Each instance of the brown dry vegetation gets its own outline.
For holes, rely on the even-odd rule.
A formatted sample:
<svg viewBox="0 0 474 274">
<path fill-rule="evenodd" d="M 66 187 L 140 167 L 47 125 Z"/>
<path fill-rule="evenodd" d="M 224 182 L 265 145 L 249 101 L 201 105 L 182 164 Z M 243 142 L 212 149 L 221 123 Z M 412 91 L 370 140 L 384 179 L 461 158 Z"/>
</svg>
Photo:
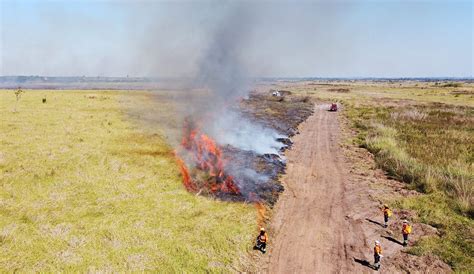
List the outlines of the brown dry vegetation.
<svg viewBox="0 0 474 274">
<path fill-rule="evenodd" d="M 354 141 L 374 154 L 377 165 L 386 171 L 387 175 L 406 183 L 407 188 L 416 190 L 423 194 L 396 199 L 391 202 L 396 208 L 412 210 L 416 213 L 414 221 L 428 224 L 437 228 L 441 236 L 426 237 L 417 242 L 415 246 L 408 251 L 413 254 L 424 255 L 432 254 L 437 255 L 457 271 L 468 271 L 474 268 L 474 199 L 474 102 L 472 92 L 474 88 L 473 83 L 447 83 L 435 85 L 431 83 L 403 82 L 388 83 L 366 82 L 341 82 L 304 84 L 282 84 L 282 88 L 292 88 L 293 92 L 310 95 L 318 99 L 342 102 L 345 112 L 357 134 Z M 349 88 L 351 93 L 336 93 L 332 89 Z"/>
</svg>

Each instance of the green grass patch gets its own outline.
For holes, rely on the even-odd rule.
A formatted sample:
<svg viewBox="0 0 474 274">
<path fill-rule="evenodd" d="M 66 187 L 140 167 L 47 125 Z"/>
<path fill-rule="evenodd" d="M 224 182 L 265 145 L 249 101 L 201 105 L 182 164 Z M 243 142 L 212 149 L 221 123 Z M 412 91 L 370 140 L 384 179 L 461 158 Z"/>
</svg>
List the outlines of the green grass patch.
<svg viewBox="0 0 474 274">
<path fill-rule="evenodd" d="M 221 272 L 240 266 L 251 246 L 256 223 L 256 213 L 252 205 L 218 201 L 193 195 L 185 191 L 171 149 L 159 135 L 143 132 L 129 121 L 120 103 L 124 98 L 133 104 L 138 93 L 99 91 L 32 91 L 26 90 L 13 113 L 16 98 L 12 91 L 0 91 L 0 204 L 0 271 L 52 272 L 61 271 L 105 271 L 116 272 L 145 270 L 167 272 Z M 46 104 L 41 103 L 44 96 L 48 99 Z"/>
<path fill-rule="evenodd" d="M 431 225 L 437 228 L 440 233 L 440 237 L 435 236 L 422 238 L 415 246 L 409 249 L 409 253 L 416 255 L 423 255 L 431 253 L 437 255 L 459 272 L 470 272 L 474 267 L 474 260 L 472 254 L 474 254 L 474 222 L 469 218 L 463 216 L 452 210 L 449 205 L 452 201 L 441 192 L 436 192 L 431 194 L 401 199 L 394 204 L 397 208 L 415 210 L 419 216 L 417 221 Z"/>
</svg>

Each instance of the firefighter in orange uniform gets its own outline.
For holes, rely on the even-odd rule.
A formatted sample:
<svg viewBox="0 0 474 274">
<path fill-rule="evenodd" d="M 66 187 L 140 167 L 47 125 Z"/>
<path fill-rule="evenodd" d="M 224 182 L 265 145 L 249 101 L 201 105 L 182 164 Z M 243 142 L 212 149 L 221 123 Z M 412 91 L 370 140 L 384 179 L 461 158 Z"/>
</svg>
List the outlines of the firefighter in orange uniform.
<svg viewBox="0 0 474 274">
<path fill-rule="evenodd" d="M 264 253 L 266 252 L 266 245 L 268 241 L 268 236 L 264 228 L 262 227 L 260 230 L 260 234 L 258 235 L 257 240 L 256 247 Z"/>
<path fill-rule="evenodd" d="M 408 221 L 404 219 L 402 227 L 403 240 L 403 246 L 407 246 L 408 244 L 408 235 L 411 234 L 412 230 L 412 228 Z"/>
<path fill-rule="evenodd" d="M 382 249 L 379 241 L 377 240 L 375 241 L 374 252 L 374 268 L 375 270 L 379 270 L 380 268 L 380 260 L 382 256 Z"/>
<path fill-rule="evenodd" d="M 388 206 L 387 204 L 384 204 L 382 208 L 382 209 L 384 216 L 384 227 L 387 228 L 389 219 L 391 217 L 392 213 L 392 212 Z"/>
</svg>

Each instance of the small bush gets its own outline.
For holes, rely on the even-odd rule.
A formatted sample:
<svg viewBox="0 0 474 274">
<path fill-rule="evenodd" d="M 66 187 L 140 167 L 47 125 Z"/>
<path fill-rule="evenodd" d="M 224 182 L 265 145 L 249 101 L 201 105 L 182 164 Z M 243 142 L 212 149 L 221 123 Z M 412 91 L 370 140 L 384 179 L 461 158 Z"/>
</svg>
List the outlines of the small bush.
<svg viewBox="0 0 474 274">
<path fill-rule="evenodd" d="M 456 82 L 447 82 L 449 83 L 445 83 L 439 86 L 443 87 L 461 87 L 462 85 L 462 83 Z"/>
<path fill-rule="evenodd" d="M 332 88 L 328 89 L 329 92 L 344 93 L 349 93 L 350 91 L 350 89 L 348 88 Z"/>
</svg>

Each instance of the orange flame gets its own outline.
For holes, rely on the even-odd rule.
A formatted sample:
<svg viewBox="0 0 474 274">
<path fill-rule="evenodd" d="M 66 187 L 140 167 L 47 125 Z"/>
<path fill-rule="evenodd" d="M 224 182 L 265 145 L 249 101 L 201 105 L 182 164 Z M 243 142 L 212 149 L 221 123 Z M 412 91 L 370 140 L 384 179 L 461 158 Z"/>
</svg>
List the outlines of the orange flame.
<svg viewBox="0 0 474 274">
<path fill-rule="evenodd" d="M 185 130 L 181 144 L 182 146 L 191 157 L 192 165 L 197 169 L 207 173 L 209 177 L 208 180 L 200 181 L 196 181 L 191 178 L 190 173 L 184 162 L 179 158 L 178 162 L 183 178 L 183 183 L 188 191 L 197 191 L 199 188 L 202 189 L 208 190 L 212 193 L 220 192 L 230 194 L 239 195 L 240 191 L 236 185 L 232 176 L 228 175 L 224 172 L 224 163 L 221 150 L 212 138 L 190 127 L 191 123 L 186 123 Z"/>
<path fill-rule="evenodd" d="M 189 191 L 193 192 L 197 190 L 197 186 L 195 185 L 183 160 L 177 156 L 176 155 L 176 159 L 180 169 L 181 173 L 183 177 L 183 183 L 186 189 Z"/>
<path fill-rule="evenodd" d="M 241 195 L 240 191 L 234 181 L 233 177 L 225 173 L 225 164 L 220 147 L 216 144 L 214 140 L 207 135 L 199 132 L 197 129 L 193 128 L 189 121 L 186 122 L 185 130 L 181 144 L 185 151 L 186 155 L 190 157 L 188 164 L 191 164 L 193 168 L 207 173 L 209 177 L 207 180 L 199 179 L 193 179 L 185 162 L 176 154 L 177 161 L 183 178 L 183 183 L 186 189 L 191 192 L 195 192 L 203 190 L 207 190 L 211 193 L 223 193 L 235 195 Z M 266 215 L 266 208 L 257 194 L 253 193 L 249 193 L 248 200 L 253 203 L 257 211 L 257 224 L 260 228 L 264 226 L 268 218 Z"/>
</svg>

